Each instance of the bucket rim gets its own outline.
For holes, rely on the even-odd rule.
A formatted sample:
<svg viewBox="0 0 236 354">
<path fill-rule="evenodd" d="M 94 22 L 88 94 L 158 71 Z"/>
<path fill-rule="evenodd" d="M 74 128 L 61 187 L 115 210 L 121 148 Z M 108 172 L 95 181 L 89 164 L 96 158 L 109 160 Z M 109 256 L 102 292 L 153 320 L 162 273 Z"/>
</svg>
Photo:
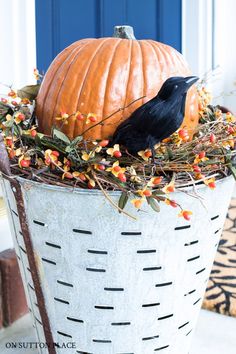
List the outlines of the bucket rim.
<svg viewBox="0 0 236 354">
<path fill-rule="evenodd" d="M 56 185 L 52 185 L 44 183 L 26 179 L 22 177 L 16 177 L 16 179 L 24 189 L 30 189 L 31 186 L 34 187 L 45 189 L 53 191 L 59 191 L 67 193 L 72 193 L 86 195 L 99 195 L 103 196 L 104 194 L 102 190 L 98 189 L 93 189 L 91 190 L 87 189 L 83 189 L 79 187 L 69 187 L 71 186 L 65 187 Z M 184 191 L 189 192 L 187 191 L 192 191 L 194 186 L 192 184 L 188 186 L 178 187 L 177 187 L 175 192 L 173 194 Z M 234 179 L 233 175 L 229 175 L 217 180 L 216 181 L 217 186 L 218 185 Z M 195 185 L 195 189 L 201 190 L 205 188 L 209 188 L 203 182 Z M 112 196 L 120 196 L 122 192 L 122 191 L 107 191 L 105 192 Z"/>
</svg>

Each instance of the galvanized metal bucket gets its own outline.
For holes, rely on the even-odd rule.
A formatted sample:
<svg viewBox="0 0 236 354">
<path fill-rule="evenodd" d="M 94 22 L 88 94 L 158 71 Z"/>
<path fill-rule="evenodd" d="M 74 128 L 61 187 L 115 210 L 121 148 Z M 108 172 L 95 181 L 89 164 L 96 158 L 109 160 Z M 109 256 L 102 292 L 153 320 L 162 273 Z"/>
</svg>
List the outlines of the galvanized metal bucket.
<svg viewBox="0 0 236 354">
<path fill-rule="evenodd" d="M 173 197 L 185 208 L 191 210 L 193 214 L 191 222 L 178 218 L 176 209 L 162 204 L 160 213 L 156 213 L 147 207 L 142 212 L 138 212 L 131 206 L 127 207 L 130 213 L 137 216 L 137 222 L 115 211 L 99 190 L 92 191 L 45 185 L 19 178 L 13 180 L 9 178 L 2 180 L 18 258 L 32 316 L 39 341 L 48 344 L 49 348 L 38 349 L 40 353 L 61 354 L 149 354 L 159 352 L 170 354 L 187 354 L 208 278 L 224 222 L 234 184 L 233 177 L 227 177 L 217 182 L 217 188 L 213 191 L 203 185 L 196 189 L 186 188 L 174 193 Z M 117 203 L 120 192 L 111 192 L 110 197 Z M 60 349 L 54 342 L 64 347 Z"/>
</svg>

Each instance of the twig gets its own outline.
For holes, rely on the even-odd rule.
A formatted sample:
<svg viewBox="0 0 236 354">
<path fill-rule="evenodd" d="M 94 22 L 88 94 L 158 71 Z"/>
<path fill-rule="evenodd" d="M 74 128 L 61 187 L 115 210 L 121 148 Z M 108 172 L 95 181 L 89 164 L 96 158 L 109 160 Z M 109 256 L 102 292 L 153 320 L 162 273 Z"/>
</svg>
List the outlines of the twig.
<svg viewBox="0 0 236 354">
<path fill-rule="evenodd" d="M 82 134 L 83 135 L 89 131 L 90 130 L 97 126 L 102 124 L 102 123 L 110 118 L 114 115 L 123 110 L 127 108 L 137 101 L 142 99 L 146 97 L 147 96 L 143 96 L 141 97 L 137 99 L 136 99 L 130 103 L 126 106 L 120 108 L 103 119 L 97 123 L 92 126 L 91 126 L 85 130 Z"/>
<path fill-rule="evenodd" d="M 120 212 L 124 214 L 134 220 L 137 220 L 137 218 L 128 213 L 122 209 L 115 203 L 113 201 L 110 197 L 109 195 L 104 189 L 102 185 L 99 181 L 99 179 L 93 171 L 92 174 L 98 185 L 102 192 L 106 198 L 111 204 L 114 207 Z"/>
</svg>

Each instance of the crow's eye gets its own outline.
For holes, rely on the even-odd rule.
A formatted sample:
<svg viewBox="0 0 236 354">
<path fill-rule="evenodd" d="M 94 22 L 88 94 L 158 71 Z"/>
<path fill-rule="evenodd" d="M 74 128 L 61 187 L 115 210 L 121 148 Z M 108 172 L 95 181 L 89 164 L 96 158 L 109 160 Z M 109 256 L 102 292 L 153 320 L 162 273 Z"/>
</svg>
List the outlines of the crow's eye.
<svg viewBox="0 0 236 354">
<path fill-rule="evenodd" d="M 178 87 L 178 85 L 176 85 L 175 84 L 174 89 L 177 89 Z"/>
</svg>

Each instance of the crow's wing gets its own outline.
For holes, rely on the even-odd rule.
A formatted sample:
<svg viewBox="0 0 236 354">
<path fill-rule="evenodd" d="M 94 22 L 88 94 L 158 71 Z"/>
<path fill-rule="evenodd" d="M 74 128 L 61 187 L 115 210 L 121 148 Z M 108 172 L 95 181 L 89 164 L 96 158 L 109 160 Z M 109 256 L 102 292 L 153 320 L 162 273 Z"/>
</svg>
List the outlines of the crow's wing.
<svg viewBox="0 0 236 354">
<path fill-rule="evenodd" d="M 164 101 L 158 98 L 159 97 L 154 97 L 153 99 L 148 102 L 143 106 L 142 106 L 132 114 L 130 118 L 128 119 L 134 128 L 140 132 L 145 130 L 148 133 L 152 135 L 154 127 L 156 130 L 158 126 L 163 124 L 165 123 L 165 119 L 168 114 L 169 105 L 167 101 Z"/>
</svg>

